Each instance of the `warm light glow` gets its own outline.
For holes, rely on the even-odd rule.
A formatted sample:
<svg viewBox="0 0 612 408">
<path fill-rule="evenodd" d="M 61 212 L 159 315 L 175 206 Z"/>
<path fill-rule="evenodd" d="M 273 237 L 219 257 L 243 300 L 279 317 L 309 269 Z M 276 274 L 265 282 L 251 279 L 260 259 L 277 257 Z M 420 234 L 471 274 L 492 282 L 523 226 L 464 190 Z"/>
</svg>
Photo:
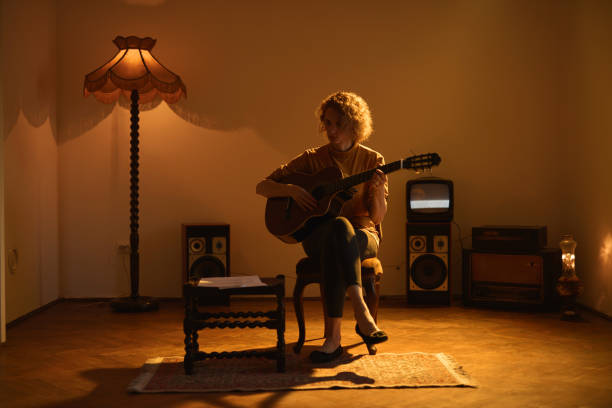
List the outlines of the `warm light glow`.
<svg viewBox="0 0 612 408">
<path fill-rule="evenodd" d="M 562 252 L 562 266 L 564 274 L 565 275 L 573 276 L 575 273 L 575 251 L 577 244 L 572 235 L 570 234 L 566 234 L 561 236 L 560 248 Z"/>
<path fill-rule="evenodd" d="M 563 269 L 574 270 L 575 268 L 575 255 L 573 254 L 567 253 L 562 254 Z"/>
<path fill-rule="evenodd" d="M 604 240 L 603 244 L 600 250 L 600 257 L 602 261 L 603 265 L 607 266 L 607 265 L 612 263 L 612 234 L 608 233 Z"/>
<path fill-rule="evenodd" d="M 449 208 L 450 204 L 450 200 L 411 200 L 411 204 L 410 204 L 413 209 L 418 209 L 439 208 Z"/>
<path fill-rule="evenodd" d="M 123 54 L 122 59 L 120 64 L 117 64 L 113 70 L 113 74 L 123 79 L 137 79 L 146 75 L 148 71 L 143 63 L 143 59 L 141 56 L 141 50 L 135 49 L 128 49 L 121 52 Z M 144 53 L 149 51 L 142 51 Z"/>
<path fill-rule="evenodd" d="M 114 103 L 122 93 L 129 99 L 132 91 L 138 91 L 140 104 L 145 104 L 154 100 L 158 95 L 168 103 L 176 103 L 182 96 L 186 96 L 186 89 L 179 76 L 164 67 L 150 52 L 155 44 L 155 40 L 149 37 L 144 38 L 119 36 L 113 41 L 119 50 L 112 59 L 96 70 L 86 75 L 84 86 L 84 96 L 93 94 L 95 98 L 104 103 Z"/>
</svg>

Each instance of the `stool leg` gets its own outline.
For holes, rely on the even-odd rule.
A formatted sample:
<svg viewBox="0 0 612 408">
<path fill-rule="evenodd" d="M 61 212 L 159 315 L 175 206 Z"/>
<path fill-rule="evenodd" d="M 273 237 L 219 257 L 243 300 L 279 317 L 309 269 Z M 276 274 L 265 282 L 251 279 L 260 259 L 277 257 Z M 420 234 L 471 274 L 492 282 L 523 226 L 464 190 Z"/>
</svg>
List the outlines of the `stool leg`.
<svg viewBox="0 0 612 408">
<path fill-rule="evenodd" d="M 303 295 L 305 284 L 305 282 L 298 277 L 294 290 L 293 296 L 294 302 L 294 307 L 296 315 L 299 331 L 299 337 L 297 342 L 293 349 L 295 353 L 299 353 L 305 341 L 305 325 L 304 318 L 303 299 Z"/>
<path fill-rule="evenodd" d="M 285 318 L 284 295 L 284 285 L 283 290 L 278 292 L 277 293 L 277 311 L 279 315 L 279 319 L 277 329 L 277 372 L 285 372 L 285 341 L 284 337 L 285 327 Z"/>
<path fill-rule="evenodd" d="M 191 375 L 193 371 L 193 345 L 192 338 L 193 330 L 189 326 L 186 318 L 184 324 L 184 331 L 185 337 L 184 341 L 185 347 L 184 366 L 184 370 L 186 375 Z"/>
<path fill-rule="evenodd" d="M 186 299 L 185 306 L 185 318 L 183 322 L 183 329 L 185 336 L 184 342 L 185 346 L 184 367 L 185 374 L 191 375 L 193 371 L 193 366 L 194 356 L 197 351 L 197 336 L 197 330 L 192 323 L 193 313 L 197 311 L 196 300 L 190 297 Z"/>
</svg>

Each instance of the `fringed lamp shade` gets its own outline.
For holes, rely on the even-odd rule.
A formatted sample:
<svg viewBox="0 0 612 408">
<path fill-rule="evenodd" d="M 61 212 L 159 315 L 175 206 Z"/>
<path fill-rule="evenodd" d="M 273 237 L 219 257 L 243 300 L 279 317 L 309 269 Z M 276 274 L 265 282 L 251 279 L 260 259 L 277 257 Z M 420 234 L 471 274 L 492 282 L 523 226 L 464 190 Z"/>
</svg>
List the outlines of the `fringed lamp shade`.
<svg viewBox="0 0 612 408">
<path fill-rule="evenodd" d="M 99 68 L 85 76 L 84 89 L 84 96 L 93 94 L 96 99 L 104 103 L 114 103 L 122 92 L 129 101 L 132 90 L 138 91 L 140 104 L 145 104 L 152 101 L 158 95 L 168 103 L 176 103 L 182 96 L 186 96 L 186 89 L 180 77 L 165 67 L 152 55 L 151 50 L 157 41 L 149 37 L 143 38 L 132 36 L 127 37 L 117 36 L 113 41 L 119 50 L 113 58 Z"/>
</svg>

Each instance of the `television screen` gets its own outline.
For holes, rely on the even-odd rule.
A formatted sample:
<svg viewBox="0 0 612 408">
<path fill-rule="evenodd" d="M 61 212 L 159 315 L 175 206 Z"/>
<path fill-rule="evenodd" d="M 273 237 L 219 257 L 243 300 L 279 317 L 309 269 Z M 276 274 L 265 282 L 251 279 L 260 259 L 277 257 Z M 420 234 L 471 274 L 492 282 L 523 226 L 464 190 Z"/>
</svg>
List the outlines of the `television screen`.
<svg viewBox="0 0 612 408">
<path fill-rule="evenodd" d="M 410 210 L 414 213 L 432 214 L 439 213 L 443 213 L 449 211 L 450 205 L 450 193 L 448 184 L 438 183 L 416 183 L 411 186 L 409 194 L 410 206 Z"/>
</svg>

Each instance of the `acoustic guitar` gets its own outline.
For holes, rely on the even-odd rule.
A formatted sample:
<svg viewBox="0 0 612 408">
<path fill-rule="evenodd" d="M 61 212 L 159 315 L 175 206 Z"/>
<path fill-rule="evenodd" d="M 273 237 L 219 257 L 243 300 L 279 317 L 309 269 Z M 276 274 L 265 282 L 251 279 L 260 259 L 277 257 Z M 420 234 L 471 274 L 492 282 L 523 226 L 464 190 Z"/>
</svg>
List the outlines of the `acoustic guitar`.
<svg viewBox="0 0 612 408">
<path fill-rule="evenodd" d="M 349 188 L 369 180 L 377 168 L 387 174 L 402 169 L 412 169 L 420 171 L 439 165 L 441 158 L 437 153 L 427 153 L 392 162 L 367 171 L 343 178 L 340 169 L 333 167 L 326 168 L 312 175 L 304 174 L 293 174 L 280 181 L 283 183 L 299 185 L 311 194 L 318 202 L 316 208 L 310 211 L 304 210 L 290 197 L 279 197 L 269 198 L 266 203 L 265 218 L 266 226 L 271 233 L 286 243 L 295 243 L 303 241 L 317 225 L 329 218 L 337 216 L 345 202 L 353 196 Z"/>
</svg>

